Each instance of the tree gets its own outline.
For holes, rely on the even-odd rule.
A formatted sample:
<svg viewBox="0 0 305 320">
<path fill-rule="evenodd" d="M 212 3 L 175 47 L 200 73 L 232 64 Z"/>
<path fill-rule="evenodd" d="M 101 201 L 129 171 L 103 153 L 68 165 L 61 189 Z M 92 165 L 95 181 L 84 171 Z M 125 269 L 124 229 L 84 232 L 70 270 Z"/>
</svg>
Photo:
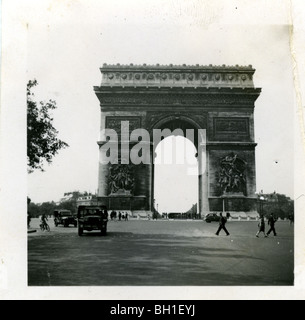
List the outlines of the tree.
<svg viewBox="0 0 305 320">
<path fill-rule="evenodd" d="M 43 214 L 45 214 L 49 216 L 53 215 L 54 210 L 58 207 L 54 201 L 51 202 L 44 202 L 40 204 L 36 204 L 32 202 L 29 203 L 28 210 L 31 217 L 35 217 L 36 218 L 42 215 Z"/>
<path fill-rule="evenodd" d="M 40 213 L 43 214 L 47 214 L 45 215 L 49 216 L 53 215 L 54 211 L 57 207 L 56 203 L 53 201 L 49 202 L 43 202 L 40 206 Z"/>
<path fill-rule="evenodd" d="M 191 208 L 187 211 L 184 213 L 187 218 L 193 218 L 195 217 L 196 219 L 197 209 L 197 203 L 195 204 L 193 204 Z"/>
<path fill-rule="evenodd" d="M 27 146 L 28 172 L 30 173 L 37 169 L 43 170 L 44 161 L 51 163 L 53 158 L 58 152 L 60 149 L 68 147 L 67 143 L 57 138 L 58 131 L 53 126 L 53 119 L 49 112 L 57 108 L 55 100 L 50 100 L 47 102 L 39 102 L 39 106 L 34 99 L 34 95 L 31 91 L 32 88 L 39 84 L 35 79 L 32 81 L 30 80 L 27 85 Z"/>
<path fill-rule="evenodd" d="M 263 213 L 267 218 L 272 213 L 277 217 L 281 219 L 287 218 L 291 215 L 294 215 L 294 201 L 285 195 L 274 192 L 275 193 L 266 194 L 262 194 L 265 199 L 265 201 L 260 205 L 263 205 Z M 262 207 L 260 210 L 261 211 Z"/>
<path fill-rule="evenodd" d="M 42 215 L 40 208 L 40 205 L 36 204 L 31 202 L 28 207 L 28 211 L 31 217 L 36 218 L 40 216 L 41 215 Z"/>
</svg>

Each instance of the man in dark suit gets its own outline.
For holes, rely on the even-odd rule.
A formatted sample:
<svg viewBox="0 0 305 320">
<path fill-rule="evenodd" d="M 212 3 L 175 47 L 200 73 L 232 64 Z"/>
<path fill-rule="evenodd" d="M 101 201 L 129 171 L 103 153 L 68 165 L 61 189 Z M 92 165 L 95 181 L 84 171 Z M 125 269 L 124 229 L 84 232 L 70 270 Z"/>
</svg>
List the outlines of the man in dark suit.
<svg viewBox="0 0 305 320">
<path fill-rule="evenodd" d="M 225 225 L 227 221 L 228 220 L 224 217 L 223 216 L 221 211 L 220 214 L 219 227 L 216 233 L 217 237 L 218 236 L 220 231 L 223 229 L 225 232 L 228 237 L 229 235 L 229 233 L 225 226 Z"/>
<path fill-rule="evenodd" d="M 267 233 L 266 237 L 268 237 L 271 232 L 273 231 L 274 236 L 276 236 L 277 235 L 275 229 L 275 224 L 276 220 L 271 212 L 269 219 L 268 220 L 268 225 L 270 225 L 270 228 Z"/>
</svg>

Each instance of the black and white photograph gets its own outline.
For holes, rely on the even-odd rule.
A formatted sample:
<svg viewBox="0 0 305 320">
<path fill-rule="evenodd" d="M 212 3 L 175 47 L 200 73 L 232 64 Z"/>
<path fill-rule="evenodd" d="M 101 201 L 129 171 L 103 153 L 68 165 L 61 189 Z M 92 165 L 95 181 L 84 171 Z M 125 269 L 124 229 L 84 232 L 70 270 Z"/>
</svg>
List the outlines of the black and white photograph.
<svg viewBox="0 0 305 320">
<path fill-rule="evenodd" d="M 305 299 L 305 278 L 304 234 L 305 178 L 304 55 L 304 5 L 301 1 L 199 0 L 85 0 L 39 0 L 10 1 L 2 0 L 1 39 L 1 141 L 0 298 L 4 300 L 24 299 L 43 300 L 84 300 L 225 299 Z"/>
</svg>

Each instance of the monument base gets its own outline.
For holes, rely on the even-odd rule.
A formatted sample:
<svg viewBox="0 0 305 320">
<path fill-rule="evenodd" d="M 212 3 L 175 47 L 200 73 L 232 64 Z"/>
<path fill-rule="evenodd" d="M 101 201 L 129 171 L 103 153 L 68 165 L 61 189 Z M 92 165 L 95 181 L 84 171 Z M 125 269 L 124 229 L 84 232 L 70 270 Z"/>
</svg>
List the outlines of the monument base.
<svg viewBox="0 0 305 320">
<path fill-rule="evenodd" d="M 147 205 L 146 196 L 134 196 L 125 194 L 121 194 L 115 193 L 117 194 L 106 196 L 108 197 L 98 197 L 98 200 L 106 205 L 108 210 L 126 210 L 130 211 L 139 210 L 149 210 L 149 209 Z"/>
<path fill-rule="evenodd" d="M 218 197 L 210 197 L 209 200 L 209 204 L 210 212 L 222 212 L 223 210 L 227 212 L 253 212 L 257 211 L 257 198 L 249 197 L 243 195 L 231 194 L 230 195 L 226 195 Z"/>
</svg>

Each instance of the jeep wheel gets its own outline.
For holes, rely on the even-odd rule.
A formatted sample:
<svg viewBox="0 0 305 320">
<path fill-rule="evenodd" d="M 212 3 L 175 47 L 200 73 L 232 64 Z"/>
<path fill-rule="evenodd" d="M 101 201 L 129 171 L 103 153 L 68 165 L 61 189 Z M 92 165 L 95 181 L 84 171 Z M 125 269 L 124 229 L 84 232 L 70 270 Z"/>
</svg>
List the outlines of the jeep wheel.
<svg viewBox="0 0 305 320">
<path fill-rule="evenodd" d="M 82 236 L 83 232 L 83 227 L 82 229 L 79 225 L 78 227 L 78 235 L 81 236 Z"/>
<path fill-rule="evenodd" d="M 102 228 L 101 231 L 101 235 L 104 236 L 105 236 L 107 231 L 106 228 Z"/>
</svg>

